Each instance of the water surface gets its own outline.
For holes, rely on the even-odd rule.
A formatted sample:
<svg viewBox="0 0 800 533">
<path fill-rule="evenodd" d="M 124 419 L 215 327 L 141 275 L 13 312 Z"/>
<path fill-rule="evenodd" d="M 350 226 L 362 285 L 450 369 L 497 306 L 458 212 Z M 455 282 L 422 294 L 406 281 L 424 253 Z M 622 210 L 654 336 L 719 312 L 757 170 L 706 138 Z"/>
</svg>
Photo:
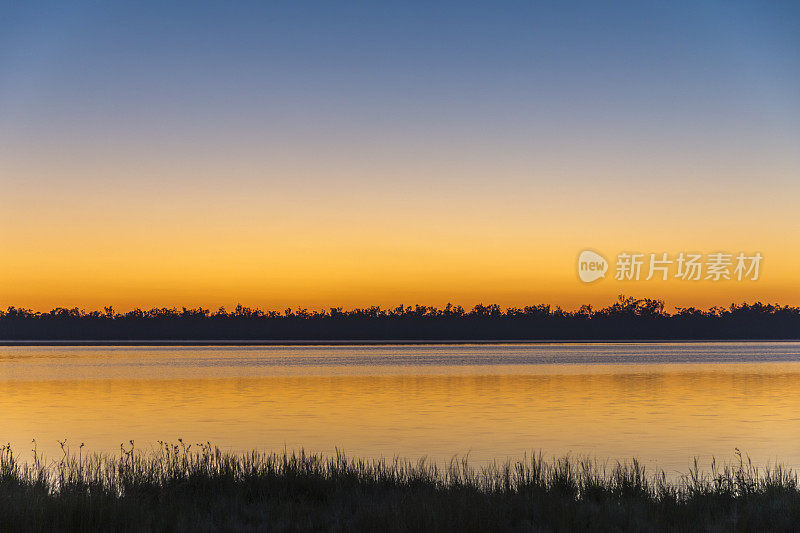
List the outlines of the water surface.
<svg viewBox="0 0 800 533">
<path fill-rule="evenodd" d="M 83 441 L 90 450 L 118 451 L 120 443 L 133 439 L 141 448 L 158 440 L 208 441 L 232 450 L 301 448 L 328 453 L 338 447 L 351 455 L 420 458 L 442 461 L 468 453 L 473 462 L 502 461 L 541 449 L 546 455 L 572 453 L 613 459 L 642 458 L 649 467 L 685 472 L 692 457 L 730 459 L 737 446 L 759 463 L 779 461 L 797 467 L 800 463 L 800 342 L 771 343 L 609 343 L 565 344 L 197 347 L 0 347 L 0 439 L 28 455 L 32 439 L 53 458 L 61 439 L 76 447 Z"/>
</svg>

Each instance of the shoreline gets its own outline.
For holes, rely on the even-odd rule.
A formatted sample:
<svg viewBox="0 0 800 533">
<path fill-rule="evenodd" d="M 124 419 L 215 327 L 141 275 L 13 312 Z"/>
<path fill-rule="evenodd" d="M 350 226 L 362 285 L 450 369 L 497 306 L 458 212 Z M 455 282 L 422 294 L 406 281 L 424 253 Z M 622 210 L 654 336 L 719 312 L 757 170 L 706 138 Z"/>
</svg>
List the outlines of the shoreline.
<svg viewBox="0 0 800 533">
<path fill-rule="evenodd" d="M 7 340 L 0 340 L 0 347 L 29 346 L 151 346 L 222 346 L 355 346 L 454 345 L 566 345 L 578 344 L 582 345 L 599 344 L 657 344 L 670 343 L 681 344 L 704 343 L 777 343 L 800 342 L 800 338 L 769 339 L 667 339 L 594 339 L 510 340 L 436 340 L 425 339 L 407 340 L 402 339 L 390 340 L 226 340 L 201 339 L 197 340 L 186 339 L 176 340 Z"/>
<path fill-rule="evenodd" d="M 800 519 L 800 486 L 797 472 L 780 464 L 757 466 L 739 452 L 734 461 L 706 471 L 695 462 L 676 480 L 668 480 L 662 471 L 650 471 L 637 459 L 609 463 L 586 456 L 555 456 L 547 460 L 537 452 L 527 458 L 476 469 L 465 459 L 442 469 L 421 461 L 375 459 L 308 453 L 304 451 L 230 453 L 207 442 L 194 444 L 160 442 L 152 450 L 141 452 L 131 441 L 116 454 L 106 455 L 71 449 L 62 444 L 63 458 L 55 463 L 36 454 L 32 463 L 22 463 L 8 445 L 0 447 L 0 494 L 6 506 L 0 511 L 0 529 L 18 531 L 280 530 L 429 531 L 662 531 L 793 530 Z"/>
</svg>

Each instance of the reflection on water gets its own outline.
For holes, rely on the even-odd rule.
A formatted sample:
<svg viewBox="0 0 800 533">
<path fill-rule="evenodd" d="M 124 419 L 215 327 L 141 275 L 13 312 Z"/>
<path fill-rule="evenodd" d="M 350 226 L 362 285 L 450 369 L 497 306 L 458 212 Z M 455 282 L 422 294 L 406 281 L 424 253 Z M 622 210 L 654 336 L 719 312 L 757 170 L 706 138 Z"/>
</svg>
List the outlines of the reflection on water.
<svg viewBox="0 0 800 533">
<path fill-rule="evenodd" d="M 475 463 L 518 456 L 539 448 L 547 454 L 586 453 L 613 460 L 636 456 L 661 469 L 685 471 L 691 456 L 729 458 L 737 446 L 759 463 L 777 460 L 796 466 L 800 461 L 800 394 L 800 343 L 668 343 L 636 344 L 465 346 L 121 348 L 89 347 L 0 347 L 0 440 L 27 451 L 33 438 L 54 457 L 57 439 L 67 438 L 76 445 L 84 441 L 90 450 L 116 451 L 121 442 L 133 439 L 139 444 L 161 440 L 211 441 L 229 449 L 298 447 L 330 453 L 337 447 L 355 456 L 427 456 L 439 462 L 467 452 Z"/>
</svg>

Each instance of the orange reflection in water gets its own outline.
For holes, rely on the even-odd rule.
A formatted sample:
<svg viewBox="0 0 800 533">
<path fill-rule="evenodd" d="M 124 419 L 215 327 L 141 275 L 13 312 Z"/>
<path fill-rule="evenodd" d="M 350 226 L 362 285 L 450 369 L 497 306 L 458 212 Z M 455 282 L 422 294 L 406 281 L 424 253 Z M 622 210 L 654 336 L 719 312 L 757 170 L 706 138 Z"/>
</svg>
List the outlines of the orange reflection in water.
<svg viewBox="0 0 800 533">
<path fill-rule="evenodd" d="M 372 457 L 400 455 L 414 459 L 424 455 L 440 462 L 467 452 L 475 463 L 518 456 L 539 448 L 547 454 L 588 453 L 602 458 L 619 459 L 636 456 L 666 471 L 685 471 L 692 456 L 706 460 L 712 455 L 728 460 L 737 446 L 760 463 L 776 459 L 794 466 L 800 461 L 797 444 L 800 433 L 800 397 L 795 393 L 800 382 L 800 363 L 760 363 L 750 364 L 601 365 L 574 365 L 567 369 L 553 365 L 503 367 L 502 373 L 446 375 L 433 372 L 389 375 L 273 376 L 174 379 L 18 380 L 0 381 L 1 440 L 11 442 L 18 451 L 27 451 L 34 436 L 51 458 L 57 451 L 56 439 L 68 438 L 73 447 L 84 441 L 89 450 L 116 451 L 121 443 L 133 438 L 139 447 L 160 440 L 210 441 L 228 449 L 264 448 L 276 450 L 301 448 L 330 453 L 337 447 L 352 455 Z"/>
</svg>

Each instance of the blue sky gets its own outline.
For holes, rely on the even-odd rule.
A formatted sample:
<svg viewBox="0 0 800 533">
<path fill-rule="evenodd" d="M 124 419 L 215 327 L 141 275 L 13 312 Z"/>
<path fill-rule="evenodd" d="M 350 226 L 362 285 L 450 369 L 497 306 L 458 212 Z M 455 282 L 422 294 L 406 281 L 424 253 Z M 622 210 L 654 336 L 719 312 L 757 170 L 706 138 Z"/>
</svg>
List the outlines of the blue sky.
<svg viewBox="0 0 800 533">
<path fill-rule="evenodd" d="M 330 242 L 342 249 L 341 272 L 355 267 L 343 257 L 357 248 L 371 285 L 325 277 L 323 262 L 286 286 L 300 294 L 376 294 L 378 300 L 440 287 L 437 298 L 507 298 L 517 283 L 524 298 L 534 297 L 537 284 L 551 285 L 553 273 L 539 272 L 514 250 L 498 251 L 498 235 L 573 259 L 573 252 L 597 241 L 623 249 L 632 245 L 747 246 L 784 253 L 774 234 L 800 238 L 792 213 L 800 191 L 800 3 L 734 2 L 441 2 L 433 4 L 390 2 L 18 2 L 4 4 L 0 23 L 0 208 L 19 225 L 0 240 L 18 262 L 5 268 L 17 299 L 36 293 L 38 285 L 73 286 L 70 275 L 92 279 L 90 264 L 125 265 L 127 251 L 146 241 L 136 217 L 149 217 L 163 246 L 140 252 L 177 272 L 189 268 L 167 243 L 204 241 L 211 254 L 230 254 L 236 264 L 259 264 L 269 273 L 268 258 L 251 250 L 280 250 L 283 271 L 292 272 Z M 121 286 L 86 283 L 82 291 L 129 303 L 145 282 L 132 273 Z M 255 277 L 234 287 L 194 287 L 213 301 L 272 291 Z M 510 271 L 480 282 L 481 258 L 499 254 L 532 274 Z M 50 256 L 74 260 L 73 274 L 32 268 Z M 381 282 L 392 249 L 401 250 L 410 261 Z M 787 250 L 777 261 L 784 280 L 792 277 L 799 255 Z M 223 243 L 250 231 L 255 247 L 230 249 Z M 463 287 L 445 286 L 441 273 L 457 269 Z M 393 225 L 380 217 L 397 212 L 413 222 Z M 452 243 L 453 256 L 438 257 L 442 242 Z M 198 271 L 197 277 L 219 281 L 219 271 Z M 280 235 L 271 233 L 275 219 L 290 228 Z M 164 273 L 163 295 L 177 282 Z M 80 297 L 64 288 L 64 299 Z"/>
</svg>

